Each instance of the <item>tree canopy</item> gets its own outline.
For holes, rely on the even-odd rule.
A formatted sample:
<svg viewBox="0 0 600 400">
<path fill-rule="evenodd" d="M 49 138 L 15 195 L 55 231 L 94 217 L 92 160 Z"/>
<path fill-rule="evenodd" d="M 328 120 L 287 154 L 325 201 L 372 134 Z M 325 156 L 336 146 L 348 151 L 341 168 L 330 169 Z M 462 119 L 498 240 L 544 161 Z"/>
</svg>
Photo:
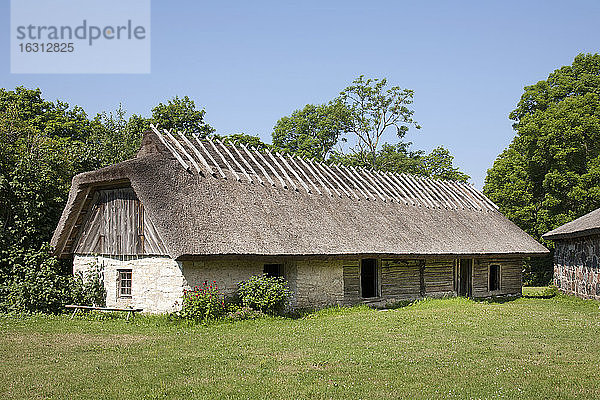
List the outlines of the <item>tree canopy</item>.
<svg viewBox="0 0 600 400">
<path fill-rule="evenodd" d="M 524 230 L 540 241 L 542 234 L 595 209 L 600 207 L 600 54 L 579 54 L 571 65 L 560 68 L 551 73 L 547 79 L 526 87 L 516 108 L 508 115 L 514 122 L 513 127 L 517 134 L 508 147 L 496 159 L 485 180 L 484 193 L 500 207 L 500 211 Z M 547 260 L 530 273 L 527 278 L 536 283 L 546 283 L 552 276 L 551 261 Z M 545 242 L 547 246 L 552 247 L 552 242 Z"/>
<path fill-rule="evenodd" d="M 197 110 L 194 101 L 187 96 L 181 97 L 175 96 L 165 104 L 160 103 L 152 109 L 152 116 L 149 121 L 162 129 L 173 130 L 187 134 L 197 134 L 201 137 L 205 137 L 214 132 L 214 128 L 204 121 L 205 109 Z"/>
</svg>

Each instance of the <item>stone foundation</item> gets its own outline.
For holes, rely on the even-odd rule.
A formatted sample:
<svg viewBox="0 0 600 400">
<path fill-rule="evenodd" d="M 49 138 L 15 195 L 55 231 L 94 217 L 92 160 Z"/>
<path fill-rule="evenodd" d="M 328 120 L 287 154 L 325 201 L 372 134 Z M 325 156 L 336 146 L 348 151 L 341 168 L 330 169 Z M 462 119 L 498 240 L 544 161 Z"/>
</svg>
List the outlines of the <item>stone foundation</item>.
<svg viewBox="0 0 600 400">
<path fill-rule="evenodd" d="M 600 300 L 600 235 L 583 237 L 557 241 L 554 256 L 554 283 L 563 293 L 577 296 L 583 298 Z"/>
</svg>

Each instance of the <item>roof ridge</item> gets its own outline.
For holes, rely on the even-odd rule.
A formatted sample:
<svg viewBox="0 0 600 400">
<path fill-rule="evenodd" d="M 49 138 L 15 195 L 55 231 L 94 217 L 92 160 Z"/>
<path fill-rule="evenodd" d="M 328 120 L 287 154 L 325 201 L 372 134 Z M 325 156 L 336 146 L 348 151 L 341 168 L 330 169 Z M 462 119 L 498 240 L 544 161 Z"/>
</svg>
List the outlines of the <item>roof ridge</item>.
<svg viewBox="0 0 600 400">
<path fill-rule="evenodd" d="M 463 209 L 478 211 L 490 211 L 499 209 L 496 205 L 470 183 L 434 179 L 411 174 L 376 170 L 364 167 L 314 161 L 289 153 L 251 148 L 230 139 L 200 138 L 198 134 L 193 134 L 196 144 L 180 132 L 173 133 L 163 128 L 164 134 L 155 126 L 151 125 L 152 131 L 183 168 L 190 173 L 209 174 L 216 178 L 227 179 L 231 177 L 240 182 L 266 184 L 310 195 L 325 195 L 371 201 L 376 200 L 428 208 Z"/>
</svg>

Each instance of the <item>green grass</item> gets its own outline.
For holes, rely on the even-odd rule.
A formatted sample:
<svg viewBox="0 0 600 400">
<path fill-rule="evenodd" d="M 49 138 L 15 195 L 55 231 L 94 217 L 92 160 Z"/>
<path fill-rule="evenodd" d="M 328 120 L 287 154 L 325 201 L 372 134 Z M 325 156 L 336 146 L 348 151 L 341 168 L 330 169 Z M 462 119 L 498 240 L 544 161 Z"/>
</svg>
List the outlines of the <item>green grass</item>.
<svg viewBox="0 0 600 400">
<path fill-rule="evenodd" d="M 598 377 L 598 359 L 600 355 L 600 303 L 563 296 L 550 298 L 522 298 L 504 302 L 473 301 L 462 298 L 424 301 L 388 311 L 378 311 L 362 307 L 323 310 L 298 319 L 266 319 L 200 326 L 173 323 L 164 317 L 137 317 L 131 324 L 120 318 L 78 318 L 69 321 L 68 316 L 0 317 L 0 398 L 136 399 L 251 398 L 317 399 L 468 398 L 600 398 L 600 381 Z"/>
</svg>

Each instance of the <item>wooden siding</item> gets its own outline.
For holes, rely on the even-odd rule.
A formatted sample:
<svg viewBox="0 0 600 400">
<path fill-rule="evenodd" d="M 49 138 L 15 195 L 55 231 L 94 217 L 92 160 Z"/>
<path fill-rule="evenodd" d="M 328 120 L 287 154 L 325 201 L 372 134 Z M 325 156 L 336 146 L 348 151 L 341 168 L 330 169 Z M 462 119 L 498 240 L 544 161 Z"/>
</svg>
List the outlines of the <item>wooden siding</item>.
<svg viewBox="0 0 600 400">
<path fill-rule="evenodd" d="M 473 297 L 486 297 L 492 295 L 510 295 L 521 294 L 522 286 L 522 278 L 523 260 L 519 258 L 507 258 L 502 257 L 498 258 L 480 259 L 474 261 L 473 270 Z M 488 291 L 489 279 L 489 265 L 500 265 L 500 290 L 492 292 Z"/>
<path fill-rule="evenodd" d="M 454 292 L 455 288 L 454 284 L 455 276 L 455 264 L 454 260 L 426 260 L 424 272 L 425 290 L 425 295 L 442 295 Z"/>
<path fill-rule="evenodd" d="M 75 254 L 126 255 L 167 255 L 166 249 L 153 224 L 144 211 L 143 207 L 132 188 L 113 189 L 97 191 L 94 195 L 91 208 L 75 246 Z"/>
<path fill-rule="evenodd" d="M 381 267 L 381 297 L 408 298 L 414 298 L 421 296 L 421 267 L 423 264 L 423 260 L 382 260 Z"/>
<path fill-rule="evenodd" d="M 360 300 L 360 271 L 358 266 L 344 266 L 343 268 L 344 304 L 357 304 Z"/>
</svg>

